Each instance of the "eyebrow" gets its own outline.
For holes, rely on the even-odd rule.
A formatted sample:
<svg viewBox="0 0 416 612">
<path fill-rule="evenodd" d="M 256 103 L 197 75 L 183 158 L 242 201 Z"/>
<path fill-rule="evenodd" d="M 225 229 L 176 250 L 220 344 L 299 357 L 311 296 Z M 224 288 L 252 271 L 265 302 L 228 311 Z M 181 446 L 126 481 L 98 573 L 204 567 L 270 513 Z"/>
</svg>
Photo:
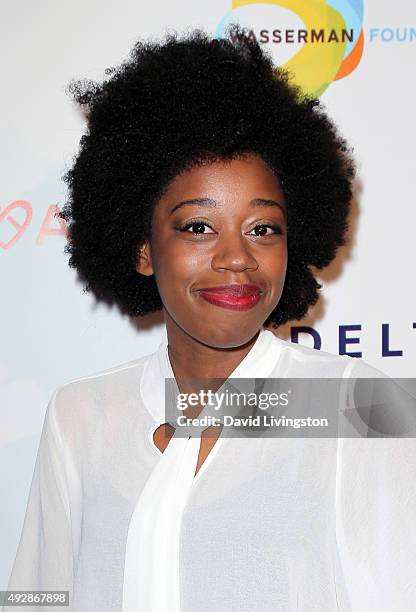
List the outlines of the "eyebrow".
<svg viewBox="0 0 416 612">
<path fill-rule="evenodd" d="M 192 199 L 184 200 L 174 206 L 170 212 L 170 216 L 175 211 L 180 208 L 189 205 L 195 205 L 205 207 L 216 207 L 216 200 L 209 198 L 194 198 Z M 250 200 L 249 207 L 277 207 L 281 209 L 284 214 L 286 214 L 286 210 L 284 205 L 277 201 L 270 199 L 258 198 Z"/>
</svg>

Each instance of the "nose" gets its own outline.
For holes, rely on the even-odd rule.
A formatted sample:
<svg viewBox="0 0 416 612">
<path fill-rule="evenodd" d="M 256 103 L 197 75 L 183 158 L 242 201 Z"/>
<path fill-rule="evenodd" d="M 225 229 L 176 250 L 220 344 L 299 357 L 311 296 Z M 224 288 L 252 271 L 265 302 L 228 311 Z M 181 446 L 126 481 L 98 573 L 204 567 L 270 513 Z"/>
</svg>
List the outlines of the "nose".
<svg viewBox="0 0 416 612">
<path fill-rule="evenodd" d="M 231 235 L 225 232 L 222 237 L 216 242 L 216 249 L 211 261 L 211 266 L 213 270 L 220 271 L 228 271 L 239 272 L 247 270 L 257 270 L 259 265 L 251 250 L 247 240 L 241 234 L 236 232 Z"/>
</svg>

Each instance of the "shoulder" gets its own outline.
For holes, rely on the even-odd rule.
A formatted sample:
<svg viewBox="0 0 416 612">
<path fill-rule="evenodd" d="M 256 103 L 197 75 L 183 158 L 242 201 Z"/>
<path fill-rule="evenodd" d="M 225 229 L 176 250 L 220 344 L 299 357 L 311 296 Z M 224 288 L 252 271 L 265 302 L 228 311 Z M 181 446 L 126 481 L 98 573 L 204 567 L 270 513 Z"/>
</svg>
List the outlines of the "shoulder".
<svg viewBox="0 0 416 612">
<path fill-rule="evenodd" d="M 328 352 L 285 340 L 281 339 L 274 335 L 275 341 L 283 348 L 293 353 L 293 355 L 302 358 L 317 360 L 323 360 L 332 362 L 340 360 L 344 362 L 354 359 L 346 355 L 340 355 Z"/>
<path fill-rule="evenodd" d="M 128 411 L 133 404 L 138 401 L 138 391 L 143 371 L 153 354 L 149 354 L 137 359 L 131 360 L 91 374 L 69 380 L 57 387 L 53 393 L 48 406 L 51 417 L 56 423 L 57 427 L 62 428 L 73 427 L 75 423 L 79 431 L 88 424 L 96 423 L 102 416 L 107 418 L 117 410 L 121 417 L 124 411 Z"/>
<path fill-rule="evenodd" d="M 275 334 L 269 330 L 266 331 L 273 337 L 272 343 L 275 351 L 279 358 L 280 363 L 288 367 L 290 364 L 294 368 L 299 371 L 298 376 L 308 376 L 308 371 L 312 376 L 323 377 L 358 378 L 382 378 L 387 377 L 387 375 L 360 358 L 336 354 L 316 349 L 281 339 Z"/>
<path fill-rule="evenodd" d="M 152 353 L 139 358 L 121 363 L 108 368 L 66 381 L 56 389 L 55 394 L 58 395 L 75 388 L 111 387 L 112 385 L 124 382 L 127 379 L 133 377 L 142 370 L 152 356 Z"/>
<path fill-rule="evenodd" d="M 344 377 L 349 375 L 349 373 L 357 359 L 346 355 L 339 355 L 291 342 L 278 337 L 273 332 L 269 331 L 270 335 L 273 336 L 273 343 L 276 353 L 279 357 L 278 362 L 287 372 L 289 376 L 295 373 L 291 370 L 296 370 L 299 376 L 306 376 L 310 375 L 323 377 L 330 376 Z"/>
</svg>

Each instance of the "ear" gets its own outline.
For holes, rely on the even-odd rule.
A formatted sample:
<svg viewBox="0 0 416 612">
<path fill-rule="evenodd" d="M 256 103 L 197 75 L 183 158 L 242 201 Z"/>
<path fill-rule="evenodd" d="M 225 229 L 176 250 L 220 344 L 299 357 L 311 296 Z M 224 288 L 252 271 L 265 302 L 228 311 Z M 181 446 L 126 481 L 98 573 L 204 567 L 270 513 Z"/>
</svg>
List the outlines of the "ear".
<svg viewBox="0 0 416 612">
<path fill-rule="evenodd" d="M 147 240 L 140 248 L 137 255 L 136 266 L 136 271 L 140 274 L 147 276 L 151 276 L 154 272 L 151 258 L 150 245 Z"/>
</svg>

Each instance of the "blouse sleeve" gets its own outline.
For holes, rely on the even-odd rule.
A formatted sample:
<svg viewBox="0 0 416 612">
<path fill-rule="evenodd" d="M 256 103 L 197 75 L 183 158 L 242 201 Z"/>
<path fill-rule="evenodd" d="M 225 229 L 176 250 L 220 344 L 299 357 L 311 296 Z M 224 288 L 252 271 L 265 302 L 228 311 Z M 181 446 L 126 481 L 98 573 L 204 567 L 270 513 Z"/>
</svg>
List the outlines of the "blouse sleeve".
<svg viewBox="0 0 416 612">
<path fill-rule="evenodd" d="M 335 514 L 336 518 L 336 542 L 341 571 L 342 589 L 346 594 L 348 601 L 347 609 L 357 612 L 390 612 L 394 610 L 409 612 L 415 611 L 416 593 L 416 437 L 387 437 L 357 438 L 338 438 Z"/>
<path fill-rule="evenodd" d="M 69 591 L 69 606 L 44 606 L 40 603 L 32 606 L 24 606 L 28 610 L 71 610 L 73 575 L 73 558 L 71 528 L 70 507 L 61 437 L 56 423 L 55 404 L 58 389 L 53 395 L 47 407 L 34 469 L 24 521 L 18 548 L 7 589 L 17 591 L 27 590 L 42 591 Z M 4 605 L 3 612 L 11 612 L 17 608 Z"/>
</svg>

